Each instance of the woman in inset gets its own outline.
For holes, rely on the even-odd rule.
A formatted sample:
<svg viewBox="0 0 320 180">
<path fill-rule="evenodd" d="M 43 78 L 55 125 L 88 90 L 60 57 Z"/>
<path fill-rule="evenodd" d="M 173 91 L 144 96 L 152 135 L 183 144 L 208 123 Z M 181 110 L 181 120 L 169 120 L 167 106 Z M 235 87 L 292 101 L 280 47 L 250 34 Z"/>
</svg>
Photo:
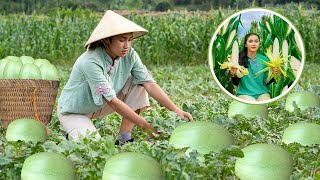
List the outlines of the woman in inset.
<svg viewBox="0 0 320 180">
<path fill-rule="evenodd" d="M 131 134 L 134 125 L 147 130 L 149 137 L 154 137 L 152 133 L 159 133 L 142 117 L 138 115 L 149 106 L 148 94 L 169 110 L 173 111 L 181 118 L 188 118 L 191 122 L 192 116 L 188 113 L 183 111 L 172 102 L 166 94 L 157 84 L 152 77 L 150 73 L 141 61 L 137 52 L 131 46 L 132 40 L 147 34 L 148 31 L 129 20 L 109 10 L 103 17 L 84 46 L 88 49 L 77 59 L 74 65 L 69 80 L 63 89 L 59 99 L 57 109 L 59 121 L 66 131 L 69 138 L 79 142 L 79 135 L 85 136 L 88 133 L 96 132 L 96 129 L 91 119 L 103 117 L 115 111 L 122 116 L 122 120 L 120 130 L 120 139 L 115 143 L 133 141 Z M 99 132 L 95 137 L 100 138 Z"/>
<path fill-rule="evenodd" d="M 249 74 L 238 78 L 236 75 L 237 68 L 232 68 L 230 71 L 230 76 L 231 74 L 233 84 L 237 86 L 237 91 L 236 96 L 242 99 L 249 101 L 260 101 L 269 100 L 270 98 L 269 92 L 267 88 L 267 83 L 266 81 L 268 76 L 268 72 L 262 73 L 258 75 L 254 75 L 266 67 L 262 61 L 269 62 L 268 58 L 262 55 L 257 52 L 259 48 L 260 44 L 260 40 L 258 35 L 254 33 L 248 33 L 245 37 L 243 50 L 239 54 L 239 65 L 243 66 L 248 69 Z M 279 68 L 273 68 L 273 74 L 279 74 Z M 270 81 L 269 83 L 273 80 Z"/>
</svg>

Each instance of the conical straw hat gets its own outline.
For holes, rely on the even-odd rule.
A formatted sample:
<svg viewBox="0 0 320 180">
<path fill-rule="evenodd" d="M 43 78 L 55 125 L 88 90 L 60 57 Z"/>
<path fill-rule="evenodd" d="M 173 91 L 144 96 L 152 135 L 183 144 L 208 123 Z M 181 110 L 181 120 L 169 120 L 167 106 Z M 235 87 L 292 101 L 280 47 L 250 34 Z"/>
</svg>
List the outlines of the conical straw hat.
<svg viewBox="0 0 320 180">
<path fill-rule="evenodd" d="M 144 35 L 148 33 L 148 31 L 133 22 L 114 12 L 110 10 L 108 10 L 103 17 L 92 33 L 90 37 L 86 43 L 85 46 L 86 47 L 92 43 L 98 41 L 102 39 L 116 35 L 127 33 L 133 33 L 133 38 L 136 38 Z"/>
</svg>

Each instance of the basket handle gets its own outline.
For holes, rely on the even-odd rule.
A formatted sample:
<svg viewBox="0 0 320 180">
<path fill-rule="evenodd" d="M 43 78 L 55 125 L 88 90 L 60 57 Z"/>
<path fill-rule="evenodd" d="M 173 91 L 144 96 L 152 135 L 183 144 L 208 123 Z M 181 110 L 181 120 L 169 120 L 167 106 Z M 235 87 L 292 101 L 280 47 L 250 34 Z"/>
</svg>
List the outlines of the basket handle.
<svg viewBox="0 0 320 180">
<path fill-rule="evenodd" d="M 36 94 L 37 88 L 35 88 L 32 94 L 32 103 L 34 108 L 35 114 L 35 118 L 36 120 L 41 122 L 40 119 L 40 115 L 38 114 L 36 102 Z"/>
<path fill-rule="evenodd" d="M 40 120 L 40 116 L 37 109 L 36 100 L 37 96 L 36 95 L 36 91 L 39 89 L 35 88 L 32 94 L 32 99 L 31 101 L 33 105 L 35 114 L 35 120 L 36 120 L 43 124 L 46 129 L 47 133 L 49 132 L 49 131 L 45 124 Z"/>
</svg>

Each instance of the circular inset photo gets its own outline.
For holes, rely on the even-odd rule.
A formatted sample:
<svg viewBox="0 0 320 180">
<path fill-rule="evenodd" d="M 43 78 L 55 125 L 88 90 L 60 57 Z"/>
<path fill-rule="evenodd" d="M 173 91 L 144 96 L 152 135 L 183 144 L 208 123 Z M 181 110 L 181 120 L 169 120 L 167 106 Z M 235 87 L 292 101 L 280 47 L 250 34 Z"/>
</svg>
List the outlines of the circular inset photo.
<svg viewBox="0 0 320 180">
<path fill-rule="evenodd" d="M 232 15 L 221 24 L 215 32 L 210 42 L 209 51 L 209 65 L 214 78 L 217 83 L 224 92 L 241 102 L 255 104 L 262 104 L 272 102 L 282 97 L 292 89 L 297 82 L 302 72 L 305 56 L 305 51 L 301 36 L 295 27 L 286 18 L 279 14 L 270 10 L 258 8 L 254 8 L 241 11 Z"/>
</svg>

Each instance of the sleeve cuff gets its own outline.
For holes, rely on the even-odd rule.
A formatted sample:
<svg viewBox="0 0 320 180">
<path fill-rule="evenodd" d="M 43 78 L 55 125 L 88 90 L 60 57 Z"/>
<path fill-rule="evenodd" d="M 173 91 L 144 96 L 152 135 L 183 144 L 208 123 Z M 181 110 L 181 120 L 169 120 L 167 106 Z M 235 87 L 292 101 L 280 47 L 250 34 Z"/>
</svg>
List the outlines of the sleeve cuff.
<svg viewBox="0 0 320 180">
<path fill-rule="evenodd" d="M 107 96 L 103 95 L 109 102 L 117 96 L 114 94 L 113 95 L 109 95 Z"/>
<path fill-rule="evenodd" d="M 102 96 L 106 98 L 109 102 L 110 101 L 115 97 L 116 97 L 116 95 L 115 91 L 111 88 L 104 85 L 99 85 L 101 86 L 97 86 L 95 90 L 94 99 L 94 103 L 99 106 L 104 104 L 103 101 L 103 100 Z"/>
</svg>

